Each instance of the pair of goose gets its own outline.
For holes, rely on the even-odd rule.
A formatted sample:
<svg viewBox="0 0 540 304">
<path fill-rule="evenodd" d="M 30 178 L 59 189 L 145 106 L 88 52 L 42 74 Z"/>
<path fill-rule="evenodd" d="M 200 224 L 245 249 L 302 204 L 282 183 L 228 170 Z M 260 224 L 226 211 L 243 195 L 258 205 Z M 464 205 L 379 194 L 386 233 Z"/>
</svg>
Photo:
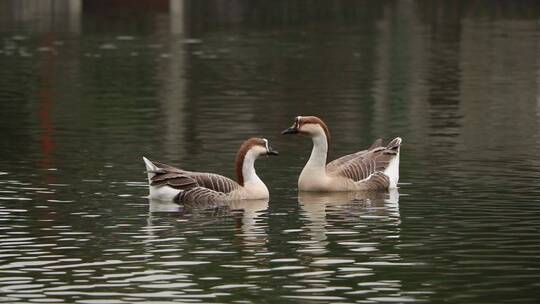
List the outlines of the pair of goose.
<svg viewBox="0 0 540 304">
<path fill-rule="evenodd" d="M 327 157 L 330 135 L 328 127 L 320 118 L 313 116 L 297 116 L 292 126 L 282 132 L 282 134 L 299 134 L 311 138 L 313 142 L 313 148 L 309 159 L 299 176 L 298 187 L 300 191 L 334 192 L 341 191 L 366 191 L 390 189 L 396 188 L 399 177 L 399 154 L 401 142 L 401 138 L 396 138 L 383 147 L 381 139 L 376 140 L 370 148 L 352 154 L 346 155 L 327 164 Z M 255 160 L 261 155 L 278 155 L 277 151 L 273 150 L 266 139 L 258 138 L 252 138 L 245 141 L 241 146 L 236 156 L 236 181 L 217 174 L 187 171 L 157 162 L 153 162 L 143 157 L 147 170 L 149 185 L 149 198 L 158 200 L 173 201 L 177 203 L 209 202 L 251 199 L 269 199 L 269 192 L 266 186 L 257 175 L 254 166 Z"/>
</svg>

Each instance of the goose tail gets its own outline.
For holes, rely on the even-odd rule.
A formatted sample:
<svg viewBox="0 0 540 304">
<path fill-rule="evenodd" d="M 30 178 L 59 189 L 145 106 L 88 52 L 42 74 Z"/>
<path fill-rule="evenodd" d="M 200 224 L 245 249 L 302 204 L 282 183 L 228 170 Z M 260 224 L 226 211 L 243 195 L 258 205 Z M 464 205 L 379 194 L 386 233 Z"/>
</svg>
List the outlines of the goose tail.
<svg viewBox="0 0 540 304">
<path fill-rule="evenodd" d="M 402 142 L 402 139 L 400 137 L 396 137 L 396 138 L 389 142 L 386 148 L 387 149 L 398 152 Z"/>
<path fill-rule="evenodd" d="M 384 153 L 396 155 L 391 159 L 389 164 L 384 173 L 389 177 L 389 189 L 393 189 L 397 188 L 397 184 L 399 179 L 399 168 L 400 156 L 399 154 L 402 141 L 401 137 L 397 137 L 389 142 Z"/>
<path fill-rule="evenodd" d="M 144 157 L 142 157 L 145 164 L 147 174 L 149 183 L 150 183 L 152 177 L 154 177 L 156 173 L 153 173 L 156 171 L 160 169 L 153 163 L 150 160 L 143 156 Z"/>
</svg>

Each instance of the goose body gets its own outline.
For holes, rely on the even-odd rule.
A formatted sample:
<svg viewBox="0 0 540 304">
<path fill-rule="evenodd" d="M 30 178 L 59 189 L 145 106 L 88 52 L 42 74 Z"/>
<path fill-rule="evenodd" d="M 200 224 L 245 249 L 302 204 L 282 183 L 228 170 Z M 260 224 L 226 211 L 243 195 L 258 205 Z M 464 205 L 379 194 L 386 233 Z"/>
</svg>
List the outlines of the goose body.
<svg viewBox="0 0 540 304">
<path fill-rule="evenodd" d="M 266 186 L 257 175 L 254 167 L 255 161 L 260 155 L 278 155 L 277 151 L 271 149 L 266 139 L 252 138 L 245 141 L 241 146 L 237 154 L 235 163 L 236 167 L 237 181 L 218 174 L 188 171 L 157 162 L 153 162 L 143 156 L 148 176 L 149 188 L 149 198 L 154 200 L 173 201 L 180 203 L 209 203 L 213 202 L 250 199 L 269 199 L 269 192 Z"/>
<path fill-rule="evenodd" d="M 360 191 L 379 190 L 397 188 L 399 177 L 399 157 L 401 138 L 395 138 L 383 147 L 381 139 L 376 140 L 370 148 L 352 154 L 346 155 L 327 164 L 327 157 L 330 134 L 327 126 L 320 118 L 313 116 L 298 116 L 292 126 L 281 133 L 284 134 L 300 134 L 310 137 L 313 142 L 313 148 L 309 159 L 299 176 L 298 187 L 300 191 L 319 191 L 323 192 L 342 191 Z"/>
</svg>

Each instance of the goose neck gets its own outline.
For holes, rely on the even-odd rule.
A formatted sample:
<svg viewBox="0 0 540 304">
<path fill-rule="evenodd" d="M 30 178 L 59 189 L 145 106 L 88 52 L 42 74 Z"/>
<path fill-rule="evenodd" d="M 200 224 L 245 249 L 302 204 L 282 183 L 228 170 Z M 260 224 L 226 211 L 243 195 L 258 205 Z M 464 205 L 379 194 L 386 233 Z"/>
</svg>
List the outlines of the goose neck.
<svg viewBox="0 0 540 304">
<path fill-rule="evenodd" d="M 318 134 L 312 138 L 313 144 L 311 155 L 306 166 L 309 166 L 310 168 L 325 169 L 326 165 L 328 148 L 328 142 L 326 136 L 323 134 Z"/>
<path fill-rule="evenodd" d="M 241 166 L 241 173 L 243 182 L 242 186 L 257 184 L 262 183 L 256 172 L 255 167 L 255 162 L 258 156 L 256 152 L 252 151 L 248 151 L 245 155 L 241 164 L 236 164 Z"/>
</svg>

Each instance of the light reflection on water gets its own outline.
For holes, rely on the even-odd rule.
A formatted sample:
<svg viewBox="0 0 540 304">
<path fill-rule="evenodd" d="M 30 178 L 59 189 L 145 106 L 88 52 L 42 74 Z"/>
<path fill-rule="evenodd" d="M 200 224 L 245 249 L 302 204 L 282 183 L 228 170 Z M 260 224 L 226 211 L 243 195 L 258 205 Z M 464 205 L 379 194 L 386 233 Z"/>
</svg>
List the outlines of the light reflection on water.
<svg viewBox="0 0 540 304">
<path fill-rule="evenodd" d="M 137 3 L 121 14 L 112 5 L 104 15 L 100 1 L 43 0 L 59 10 L 37 16 L 31 1 L 17 6 L 19 14 L 11 14 L 15 2 L 0 1 L 0 203 L 0 302 L 40 303 L 229 302 L 426 302 L 470 303 L 475 302 L 535 302 L 539 285 L 540 173 L 540 127 L 538 39 L 538 4 L 534 1 L 505 2 L 477 5 L 465 0 L 442 3 L 420 1 L 320 2 L 307 11 L 293 2 L 230 1 L 226 9 L 222 1 L 159 1 L 142 9 Z M 297 114 L 323 115 L 332 132 L 331 158 L 368 147 L 375 138 L 403 137 L 400 191 L 374 194 L 297 194 L 296 181 L 312 147 L 306 139 L 279 137 L 279 133 Z M 251 136 L 265 136 L 281 153 L 278 158 L 258 160 L 256 169 L 271 191 L 271 200 L 209 205 L 179 206 L 148 201 L 142 155 L 190 170 L 201 170 L 233 176 L 233 159 L 239 143 Z"/>
<path fill-rule="evenodd" d="M 365 294 L 385 296 L 388 292 L 399 290 L 400 282 L 383 280 L 368 284 L 381 265 L 405 265 L 397 254 L 378 254 L 382 239 L 390 239 L 396 243 L 399 238 L 399 212 L 397 191 L 366 195 L 345 193 L 330 195 L 299 193 L 298 200 L 300 208 L 298 221 L 290 222 L 279 218 L 286 215 L 279 211 L 271 213 L 268 201 L 244 201 L 205 206 L 178 206 L 161 202 L 121 197 L 115 198 L 136 211 L 126 217 L 119 214 L 115 221 L 107 220 L 108 226 L 97 225 L 101 218 L 109 216 L 104 212 L 84 212 L 82 206 L 74 206 L 73 202 L 54 204 L 45 207 L 61 214 L 57 220 L 45 219 L 37 227 L 28 224 L 28 217 L 20 215 L 39 208 L 29 201 L 25 209 L 2 208 L 2 220 L 11 224 L 3 227 L 0 245 L 2 258 L 10 261 L 0 266 L 2 292 L 6 294 L 6 301 L 25 300 L 55 300 L 80 299 L 102 302 L 117 301 L 124 302 L 154 299 L 228 299 L 233 296 L 251 297 L 279 292 L 286 299 L 319 300 L 342 299 Z M 77 221 L 87 221 L 83 226 L 53 223 L 68 215 L 74 216 Z M 386 223 L 367 240 L 360 236 L 382 223 Z M 282 222 L 277 231 L 272 231 L 269 217 L 275 217 Z M 44 190 L 23 185 L 17 189 L 38 192 Z M 276 243 L 286 243 L 290 253 L 282 252 Z M 340 246 L 345 250 L 338 256 L 331 246 Z M 26 232 L 37 228 L 39 232 Z M 25 224 L 15 225 L 19 221 Z"/>
<path fill-rule="evenodd" d="M 459 285 L 472 280 L 481 273 L 487 273 L 486 281 L 477 284 L 479 292 L 504 283 L 497 280 L 500 269 L 506 269 L 501 278 L 525 282 L 538 274 L 526 270 L 527 260 L 515 259 L 515 255 L 534 259 L 537 246 L 527 240 L 536 239 L 536 232 L 528 228 L 538 222 L 538 209 L 525 209 L 515 204 L 504 207 L 496 202 L 477 203 L 474 207 L 460 204 L 460 196 L 454 196 L 458 209 L 439 205 L 437 214 L 430 211 L 430 201 L 416 200 L 406 195 L 400 201 L 398 191 L 370 194 L 349 193 L 327 194 L 300 193 L 296 196 L 278 196 L 271 201 L 239 202 L 206 206 L 191 206 L 181 207 L 147 200 L 144 195 L 147 189 L 145 183 L 125 182 L 122 188 L 133 187 L 142 197 L 125 197 L 105 193 L 107 203 L 116 203 L 115 214 L 82 206 L 77 201 L 36 205 L 34 198 L 55 187 L 38 187 L 12 180 L 3 189 L 17 193 L 22 192 L 28 200 L 5 200 L 2 206 L 2 222 L 0 248 L 2 258 L 0 288 L 5 296 L 2 301 L 48 301 L 115 302 L 177 300 L 228 301 L 239 297 L 250 299 L 279 296 L 292 301 L 415 301 L 429 301 L 432 295 L 445 290 L 424 282 L 424 276 L 430 275 L 433 279 L 457 276 L 452 281 Z M 89 202 L 102 195 L 83 194 L 81 201 Z M 513 219 L 525 221 L 529 225 L 521 225 Z M 407 215 L 400 213 L 404 202 Z M 403 189 L 414 190 L 413 184 Z M 433 267 L 441 273 L 431 273 Z"/>
</svg>

